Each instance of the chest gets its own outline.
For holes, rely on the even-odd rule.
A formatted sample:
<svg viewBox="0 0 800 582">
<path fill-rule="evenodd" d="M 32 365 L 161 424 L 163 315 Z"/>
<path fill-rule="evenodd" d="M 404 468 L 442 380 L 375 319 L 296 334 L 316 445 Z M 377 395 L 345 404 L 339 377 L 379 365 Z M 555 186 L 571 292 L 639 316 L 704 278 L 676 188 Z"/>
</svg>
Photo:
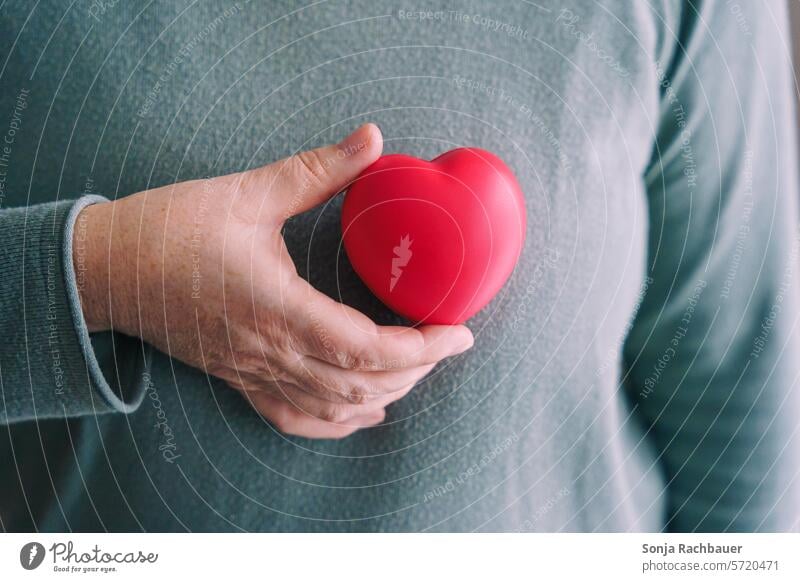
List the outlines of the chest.
<svg viewBox="0 0 800 582">
<path fill-rule="evenodd" d="M 394 408 L 394 415 L 417 428 L 395 434 L 433 434 L 477 407 L 485 412 L 476 422 L 489 426 L 513 406 L 520 429 L 543 419 L 530 413 L 563 404 L 580 411 L 578 425 L 590 423 L 604 390 L 614 390 L 620 343 L 644 276 L 646 216 L 641 174 L 650 154 L 658 87 L 650 68 L 650 26 L 637 3 L 609 2 L 601 8 L 583 3 L 463 2 L 457 8 L 438 2 L 400 8 L 393 2 L 325 2 L 307 6 L 290 2 L 172 3 L 151 8 L 121 1 L 77 3 L 73 9 L 38 8 L 27 25 L 14 21 L 4 25 L 20 40 L 9 61 L 9 78 L 31 90 L 16 156 L 19 163 L 10 183 L 40 202 L 92 190 L 113 198 L 174 181 L 226 173 L 273 161 L 300 150 L 335 141 L 359 123 L 372 120 L 384 130 L 386 152 L 404 152 L 428 159 L 457 146 L 475 146 L 495 152 L 513 169 L 525 195 L 529 227 L 519 266 L 499 296 L 469 323 L 478 339 L 469 357 L 459 358 L 429 380 L 434 389 L 415 392 Z M 302 275 L 319 289 L 387 324 L 397 319 L 360 283 L 340 251 L 340 200 L 293 220 L 286 228 L 286 241 Z M 622 20 L 638 31 L 636 41 L 618 24 Z M 417 412 L 433 408 L 438 413 L 423 421 Z"/>
</svg>

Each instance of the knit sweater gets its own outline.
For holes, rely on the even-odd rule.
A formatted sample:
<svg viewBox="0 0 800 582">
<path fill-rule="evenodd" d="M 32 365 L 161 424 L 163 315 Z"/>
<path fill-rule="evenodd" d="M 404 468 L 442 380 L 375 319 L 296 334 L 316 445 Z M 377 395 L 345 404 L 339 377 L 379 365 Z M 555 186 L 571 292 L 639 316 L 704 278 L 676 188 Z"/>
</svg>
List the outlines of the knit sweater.
<svg viewBox="0 0 800 582">
<path fill-rule="evenodd" d="M 297 2 L 109 2 L 37 3 L 11 0 L 0 5 L 0 335 L 0 527 L 5 530 L 72 531 L 739 531 L 796 529 L 800 516 L 797 257 L 797 186 L 792 87 L 784 3 L 656 0 L 448 2 L 398 3 L 381 0 Z M 164 184 L 255 167 L 338 139 L 366 120 L 382 127 L 386 151 L 428 158 L 462 145 L 495 151 L 513 170 L 524 192 L 528 219 L 526 241 L 517 269 L 497 297 L 468 323 L 476 339 L 472 350 L 444 361 L 406 397 L 389 407 L 386 422 L 341 440 L 310 440 L 282 435 L 222 382 L 120 333 L 88 334 L 76 293 L 83 278 L 93 276 L 81 259 L 80 208 Z M 358 279 L 341 251 L 340 198 L 288 222 L 284 235 L 300 274 L 318 289 L 384 323 L 402 323 Z"/>
</svg>

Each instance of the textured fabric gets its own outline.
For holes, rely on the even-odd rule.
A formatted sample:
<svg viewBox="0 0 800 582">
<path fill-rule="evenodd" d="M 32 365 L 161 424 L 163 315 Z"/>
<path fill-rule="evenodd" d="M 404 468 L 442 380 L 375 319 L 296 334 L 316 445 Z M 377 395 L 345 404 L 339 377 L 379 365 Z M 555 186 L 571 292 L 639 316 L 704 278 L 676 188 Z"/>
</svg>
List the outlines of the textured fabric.
<svg viewBox="0 0 800 582">
<path fill-rule="evenodd" d="M 5 344 L 0 356 L 0 380 L 2 384 L 2 421 L 9 422 L 103 413 L 112 411 L 129 412 L 138 408 L 144 396 L 143 375 L 135 373 L 136 341 L 130 338 L 119 348 L 125 356 L 114 361 L 115 365 L 103 371 L 98 361 L 80 308 L 75 271 L 72 266 L 72 245 L 74 224 L 79 211 L 89 204 L 106 200 L 98 196 L 85 196 L 77 202 L 68 201 L 39 205 L 0 212 L 0 287 L 1 329 Z M 98 342 L 106 340 L 110 334 L 99 334 Z"/>
<path fill-rule="evenodd" d="M 19 112 L 1 210 L 2 330 L 9 335 L 0 370 L 7 420 L 19 420 L 3 431 L 0 519 L 7 530 L 542 531 L 785 530 L 796 528 L 800 507 L 798 411 L 796 146 L 784 15 L 770 2 L 739 3 L 735 12 L 723 1 L 471 2 L 417 6 L 365 0 L 307 5 L 279 2 L 134 4 L 77 2 L 70 7 L 7 1 L 0 10 L 0 47 L 6 56 L 0 112 Z M 113 198 L 171 182 L 241 170 L 337 139 L 363 121 L 376 121 L 384 131 L 386 150 L 430 158 L 450 148 L 469 144 L 495 151 L 514 169 L 527 199 L 528 233 L 519 266 L 499 296 L 469 323 L 477 339 L 473 350 L 443 363 L 404 399 L 390 407 L 386 423 L 337 442 L 283 437 L 222 383 L 156 352 L 148 369 L 137 340 L 95 341 L 94 355 L 85 342 L 73 292 L 60 280 L 55 288 L 60 342 L 70 398 L 55 397 L 47 337 L 47 245 L 41 242 L 42 223 L 55 225 L 49 244 L 60 240 L 71 204 L 52 200 L 100 191 Z M 385 323 L 400 321 L 367 292 L 340 251 L 339 198 L 287 224 L 287 244 L 301 274 L 318 288 Z M 136 411 L 96 415 L 112 407 L 92 357 L 105 372 L 121 362 L 132 372 L 108 383 Z M 32 264 L 41 273 L 32 285 L 20 286 Z"/>
</svg>

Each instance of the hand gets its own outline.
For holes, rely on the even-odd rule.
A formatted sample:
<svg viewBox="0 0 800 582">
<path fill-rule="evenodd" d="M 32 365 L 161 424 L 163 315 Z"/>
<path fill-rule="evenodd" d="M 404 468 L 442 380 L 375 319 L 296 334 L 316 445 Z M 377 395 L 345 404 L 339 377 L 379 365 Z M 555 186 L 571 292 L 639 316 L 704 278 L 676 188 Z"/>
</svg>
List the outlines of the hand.
<svg viewBox="0 0 800 582">
<path fill-rule="evenodd" d="M 377 325 L 365 315 L 320 293 L 298 276 L 280 233 L 286 219 L 312 208 L 339 192 L 382 153 L 382 138 L 377 126 L 366 124 L 338 144 L 306 152 L 258 169 L 210 179 L 184 182 L 138 193 L 111 203 L 88 206 L 77 218 L 83 235 L 84 284 L 79 290 L 83 312 L 90 331 L 112 329 L 139 337 L 177 359 L 220 378 L 242 393 L 254 408 L 282 432 L 313 438 L 340 438 L 384 420 L 386 405 L 406 395 L 441 359 L 468 349 L 474 339 L 465 326 L 423 326 L 416 328 Z"/>
</svg>

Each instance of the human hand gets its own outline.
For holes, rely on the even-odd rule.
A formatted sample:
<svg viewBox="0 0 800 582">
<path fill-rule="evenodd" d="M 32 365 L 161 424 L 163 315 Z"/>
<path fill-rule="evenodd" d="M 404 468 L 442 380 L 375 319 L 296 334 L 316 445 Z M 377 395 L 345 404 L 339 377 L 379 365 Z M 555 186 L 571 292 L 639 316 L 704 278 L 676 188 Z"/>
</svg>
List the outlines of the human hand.
<svg viewBox="0 0 800 582">
<path fill-rule="evenodd" d="M 382 153 L 382 137 L 377 127 L 367 123 L 339 144 L 308 151 L 257 169 L 211 179 L 190 181 L 148 190 L 113 202 L 88 206 L 78 217 L 85 271 L 79 294 L 89 331 L 112 329 L 139 337 L 177 359 L 220 378 L 242 393 L 256 410 L 284 433 L 313 438 L 340 438 L 385 419 L 385 406 L 407 394 L 440 360 L 468 349 L 474 340 L 466 326 L 378 326 L 365 315 L 320 293 L 298 276 L 280 231 L 287 218 L 315 207 L 339 192 Z"/>
</svg>

